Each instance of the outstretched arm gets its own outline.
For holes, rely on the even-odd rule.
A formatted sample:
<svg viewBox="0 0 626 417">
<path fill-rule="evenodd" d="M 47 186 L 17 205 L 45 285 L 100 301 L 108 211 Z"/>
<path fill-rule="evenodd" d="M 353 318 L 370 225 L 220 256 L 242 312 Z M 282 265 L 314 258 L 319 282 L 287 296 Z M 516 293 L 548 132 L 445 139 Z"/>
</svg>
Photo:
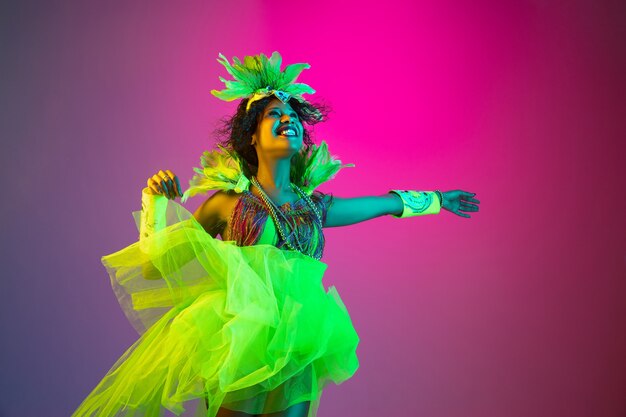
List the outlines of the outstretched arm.
<svg viewBox="0 0 626 417">
<path fill-rule="evenodd" d="M 398 217 L 416 216 L 426 214 L 438 214 L 441 208 L 462 217 L 471 218 L 468 214 L 463 213 L 460 211 L 473 212 L 478 212 L 479 200 L 473 197 L 477 194 L 459 190 L 453 190 L 440 193 L 441 200 L 432 192 L 420 192 L 422 197 L 418 197 L 414 204 L 409 200 L 405 201 L 406 195 L 402 198 L 396 193 L 390 193 L 380 196 L 368 196 L 352 198 L 344 198 L 332 197 L 332 202 L 327 212 L 324 227 L 333 227 L 350 225 L 385 215 L 392 215 Z M 326 195 L 326 204 L 330 202 L 331 197 Z M 421 199 L 428 194 L 429 198 Z"/>
<path fill-rule="evenodd" d="M 326 221 L 323 227 L 333 227 L 350 225 L 368 220 L 385 215 L 390 214 L 398 215 L 402 213 L 403 209 L 403 201 L 396 195 L 391 193 L 381 196 L 367 196 L 351 198 L 345 198 L 333 197 L 332 203 L 328 209 L 326 216 Z M 330 196 L 326 196 L 327 202 Z"/>
</svg>

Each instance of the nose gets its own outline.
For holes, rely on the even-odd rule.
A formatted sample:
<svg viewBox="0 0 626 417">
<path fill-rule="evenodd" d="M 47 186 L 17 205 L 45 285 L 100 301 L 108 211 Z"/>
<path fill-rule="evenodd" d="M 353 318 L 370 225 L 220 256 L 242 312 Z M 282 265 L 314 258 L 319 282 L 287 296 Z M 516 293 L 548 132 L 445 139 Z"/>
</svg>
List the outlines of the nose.
<svg viewBox="0 0 626 417">
<path fill-rule="evenodd" d="M 283 114 L 280 119 L 281 124 L 287 122 L 287 123 L 291 123 L 291 117 L 287 114 Z"/>
</svg>

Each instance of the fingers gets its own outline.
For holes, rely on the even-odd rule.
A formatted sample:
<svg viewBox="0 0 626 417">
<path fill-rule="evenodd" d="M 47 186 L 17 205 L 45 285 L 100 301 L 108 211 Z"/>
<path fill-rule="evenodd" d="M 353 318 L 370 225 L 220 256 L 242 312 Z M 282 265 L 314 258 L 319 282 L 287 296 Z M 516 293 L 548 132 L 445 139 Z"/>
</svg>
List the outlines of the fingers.
<svg viewBox="0 0 626 417">
<path fill-rule="evenodd" d="M 178 178 L 172 171 L 168 170 L 166 170 L 167 175 L 172 179 L 174 180 L 175 184 L 175 194 L 179 195 L 177 196 L 182 196 L 182 190 L 179 179 Z"/>
<path fill-rule="evenodd" d="M 148 181 L 149 187 L 152 189 L 156 189 L 156 194 L 158 194 L 166 196 L 168 195 L 166 189 L 164 188 L 164 184 L 162 179 L 158 174 L 154 174 Z"/>
<path fill-rule="evenodd" d="M 443 205 L 443 208 L 461 217 L 470 218 L 472 217 L 465 213 L 461 212 L 461 210 L 467 212 L 478 212 L 479 210 L 478 204 L 481 202 L 474 197 L 477 193 L 473 193 L 456 189 L 458 190 L 453 190 L 442 192 L 446 204 Z"/>
<path fill-rule="evenodd" d="M 479 210 L 478 206 L 472 204 L 464 203 L 466 202 L 461 202 L 460 207 L 460 209 L 462 209 L 465 211 L 473 211 L 477 212 Z"/>
<path fill-rule="evenodd" d="M 469 212 L 478 212 L 479 209 L 477 205 L 466 203 L 468 202 L 461 201 L 459 205 L 459 209 L 455 211 L 453 211 L 453 213 L 466 218 L 471 218 L 471 216 L 460 211 Z"/>
<path fill-rule="evenodd" d="M 472 197 L 476 195 L 476 193 L 464 192 L 463 190 L 462 195 L 466 201 L 470 201 L 472 202 L 479 203 L 481 202 L 477 199 Z"/>
<path fill-rule="evenodd" d="M 161 179 L 161 183 L 166 193 L 166 194 L 170 199 L 175 197 L 175 194 L 173 188 L 173 181 L 163 170 L 159 170 L 158 174 Z"/>
<path fill-rule="evenodd" d="M 147 184 L 148 188 L 152 191 L 153 194 L 162 194 L 162 193 L 159 187 L 152 177 L 147 180 Z"/>
<path fill-rule="evenodd" d="M 171 199 L 175 198 L 176 194 L 174 190 L 174 186 L 172 178 L 166 173 L 162 170 L 160 170 L 157 175 L 161 178 L 160 183 L 164 191 L 166 196 Z"/>
<path fill-rule="evenodd" d="M 168 199 L 172 199 L 178 196 L 182 196 L 182 192 L 179 180 L 173 172 L 169 170 L 165 171 L 161 170 L 156 174 L 155 174 L 147 180 L 148 187 L 156 194 L 165 195 Z"/>
</svg>

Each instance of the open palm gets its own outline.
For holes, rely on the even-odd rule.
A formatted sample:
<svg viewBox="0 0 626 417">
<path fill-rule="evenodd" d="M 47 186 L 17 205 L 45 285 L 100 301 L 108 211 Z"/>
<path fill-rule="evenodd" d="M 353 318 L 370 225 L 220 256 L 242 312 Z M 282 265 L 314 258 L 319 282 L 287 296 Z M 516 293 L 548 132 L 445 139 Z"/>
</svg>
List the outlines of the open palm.
<svg viewBox="0 0 626 417">
<path fill-rule="evenodd" d="M 480 201 L 474 197 L 477 193 L 472 193 L 461 190 L 452 190 L 450 191 L 442 192 L 443 200 L 443 208 L 459 216 L 463 217 L 470 218 L 471 216 L 462 212 L 477 212 L 479 209 L 478 205 Z"/>
</svg>

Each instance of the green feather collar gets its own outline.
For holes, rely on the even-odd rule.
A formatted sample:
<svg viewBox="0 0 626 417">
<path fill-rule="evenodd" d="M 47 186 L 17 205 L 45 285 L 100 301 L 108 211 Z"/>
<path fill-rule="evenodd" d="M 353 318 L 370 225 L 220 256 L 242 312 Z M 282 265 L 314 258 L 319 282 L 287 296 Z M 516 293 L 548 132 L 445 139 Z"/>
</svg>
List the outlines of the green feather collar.
<svg viewBox="0 0 626 417">
<path fill-rule="evenodd" d="M 232 150 L 218 145 L 219 150 L 205 151 L 201 156 L 201 162 L 202 168 L 192 168 L 196 173 L 189 182 L 190 187 L 184 192 L 180 202 L 184 203 L 188 198 L 214 190 L 232 190 L 239 193 L 249 189 L 250 179 L 244 175 L 243 167 L 244 161 Z M 327 143 L 323 140 L 319 146 L 313 145 L 304 148 L 292 158 L 290 177 L 292 182 L 309 195 L 321 184 L 333 178 L 340 169 L 347 167 L 354 167 L 354 164 L 344 164 L 329 153 Z"/>
</svg>

